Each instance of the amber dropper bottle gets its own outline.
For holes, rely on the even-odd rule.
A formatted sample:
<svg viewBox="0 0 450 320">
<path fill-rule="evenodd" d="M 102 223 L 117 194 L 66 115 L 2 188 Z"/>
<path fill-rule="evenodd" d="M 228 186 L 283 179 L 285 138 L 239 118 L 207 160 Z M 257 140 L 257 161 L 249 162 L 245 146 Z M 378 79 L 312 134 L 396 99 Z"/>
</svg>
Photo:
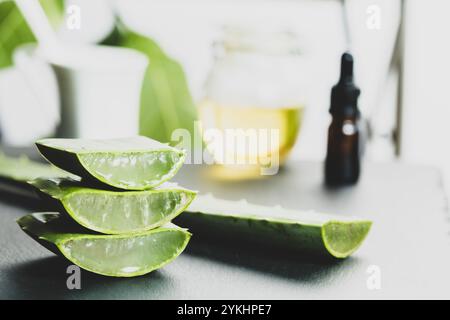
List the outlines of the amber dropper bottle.
<svg viewBox="0 0 450 320">
<path fill-rule="evenodd" d="M 360 92 L 359 88 L 354 85 L 353 78 L 353 56 L 349 53 L 343 53 L 341 60 L 341 72 L 339 82 L 332 88 L 331 99 L 331 106 L 329 111 L 332 116 L 332 121 L 329 128 L 328 135 L 328 143 L 327 154 L 325 164 L 325 183 L 330 186 L 349 185 L 354 184 L 358 181 L 360 173 L 360 132 L 359 123 L 360 113 L 357 106 L 357 102 Z"/>
</svg>

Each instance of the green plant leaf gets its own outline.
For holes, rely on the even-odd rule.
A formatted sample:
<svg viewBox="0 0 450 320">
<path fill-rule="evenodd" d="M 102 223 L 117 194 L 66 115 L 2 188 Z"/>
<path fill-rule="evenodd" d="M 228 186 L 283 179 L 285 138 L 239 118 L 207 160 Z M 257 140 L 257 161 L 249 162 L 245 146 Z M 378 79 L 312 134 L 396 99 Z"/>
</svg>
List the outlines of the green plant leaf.
<svg viewBox="0 0 450 320">
<path fill-rule="evenodd" d="M 145 274 L 162 267 L 179 256 L 186 247 L 192 235 L 186 230 L 171 224 L 142 233 L 119 235 L 100 235 L 91 233 L 65 220 L 57 213 L 35 213 L 20 218 L 17 222 L 23 231 L 46 248 L 55 253 L 62 255 L 75 264 L 86 270 L 102 275 L 118 277 L 132 277 Z"/>
<path fill-rule="evenodd" d="M 145 54 L 149 59 L 150 63 L 146 72 L 142 88 L 141 98 L 140 119 L 140 134 L 147 136 L 162 142 L 171 142 L 171 136 L 173 131 L 180 128 L 188 130 L 193 138 L 194 132 L 194 122 L 197 118 L 197 113 L 189 91 L 187 82 L 182 68 L 179 63 L 171 58 L 160 48 L 156 42 L 149 38 L 129 30 L 124 27 L 119 22 L 119 27 L 102 43 L 108 45 L 119 46 L 137 50 Z"/>
<path fill-rule="evenodd" d="M 61 212 L 65 212 L 78 223 L 88 229 L 106 234 L 119 234 L 143 232 L 159 227 L 169 222 L 186 209 L 195 197 L 196 192 L 170 184 L 155 189 L 143 191 L 111 191 L 88 188 L 84 186 L 79 182 L 67 179 L 44 179 L 40 178 L 29 182 L 37 189 L 39 194 L 46 203 L 45 210 L 57 210 Z"/>
<path fill-rule="evenodd" d="M 49 164 L 32 161 L 25 156 L 17 157 L 9 157 L 0 152 L 0 179 L 11 180 L 15 182 L 26 182 L 40 177 L 51 178 L 60 178 L 64 177 L 76 179 L 76 177 L 69 173 Z"/>
<path fill-rule="evenodd" d="M 236 243 L 247 243 L 252 242 L 264 247 L 271 247 L 276 246 L 284 250 L 290 250 L 310 253 L 315 255 L 338 258 L 346 258 L 358 249 L 363 242 L 370 230 L 372 222 L 368 220 L 329 214 L 324 214 L 311 211 L 301 211 L 284 209 L 280 207 L 270 207 L 250 204 L 245 201 L 233 201 L 218 199 L 208 195 L 199 195 L 192 203 L 184 214 L 179 216 L 175 221 L 188 228 L 201 238 L 208 239 L 212 237 L 218 237 L 221 242 Z"/>
<path fill-rule="evenodd" d="M 19 46 L 26 43 L 32 43 L 36 41 L 34 36 L 24 19 L 21 13 L 14 2 L 10 0 L 6 1 L 0 1 L 0 68 L 8 67 L 13 64 L 12 56 L 15 49 Z M 61 21 L 64 5 L 63 0 L 40 0 L 41 3 L 46 13 L 53 25 L 57 25 Z"/>
<path fill-rule="evenodd" d="M 143 190 L 152 188 L 172 178 L 184 163 L 185 153 L 182 151 L 146 137 L 138 136 L 129 138 L 97 140 L 79 139 L 44 139 L 36 142 L 38 149 L 47 160 L 56 166 L 83 178 L 86 182 L 90 182 L 94 185 L 110 186 L 121 189 L 130 190 Z"/>
</svg>

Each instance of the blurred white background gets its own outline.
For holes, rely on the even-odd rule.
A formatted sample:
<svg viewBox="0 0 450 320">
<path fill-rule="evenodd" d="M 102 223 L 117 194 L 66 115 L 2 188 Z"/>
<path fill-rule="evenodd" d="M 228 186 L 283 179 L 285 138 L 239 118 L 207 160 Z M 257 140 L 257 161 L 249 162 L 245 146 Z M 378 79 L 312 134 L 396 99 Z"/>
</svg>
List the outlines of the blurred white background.
<svg viewBox="0 0 450 320">
<path fill-rule="evenodd" d="M 401 158 L 409 162 L 431 164 L 439 166 L 444 172 L 448 194 L 450 183 L 450 147 L 446 141 L 450 134 L 450 127 L 448 122 L 450 118 L 450 112 L 448 94 L 450 87 L 449 77 L 450 73 L 450 42 L 446 37 L 447 30 L 450 30 L 450 20 L 447 16 L 450 12 L 450 1 L 440 0 L 423 1 L 419 0 L 407 0 L 405 31 L 403 109 L 401 140 Z"/>
<path fill-rule="evenodd" d="M 211 44 L 218 38 L 221 27 L 225 24 L 266 26 L 268 25 L 292 30 L 299 35 L 304 49 L 305 69 L 303 74 L 298 74 L 299 90 L 304 88 L 300 85 L 306 78 L 307 86 L 307 105 L 305 118 L 298 143 L 291 157 L 305 159 L 323 159 L 325 154 L 327 129 L 330 119 L 328 113 L 331 87 L 336 83 L 339 75 L 340 56 L 348 47 L 344 32 L 344 20 L 341 1 L 263 1 L 257 0 L 237 1 L 207 0 L 171 1 L 151 1 L 128 0 L 119 2 L 120 11 L 125 21 L 135 29 L 154 38 L 171 55 L 183 64 L 188 77 L 192 93 L 196 102 L 202 98 L 204 81 L 213 59 Z M 361 89 L 360 108 L 365 115 L 379 122 L 378 118 L 383 118 L 379 128 L 391 134 L 395 123 L 395 91 L 387 89 L 388 72 L 400 18 L 400 2 L 395 0 L 377 1 L 353 0 L 346 2 L 351 38 L 350 50 L 354 53 L 356 62 L 356 80 Z M 380 29 L 370 29 L 365 25 L 370 15 L 366 9 L 375 3 L 380 9 L 381 22 Z M 393 149 L 389 141 L 373 156 L 386 159 L 392 158 Z M 396 85 L 390 81 L 391 87 Z"/>
<path fill-rule="evenodd" d="M 398 38 L 401 15 L 401 0 L 344 0 L 350 31 L 350 42 L 346 41 L 342 1 L 336 0 L 163 0 L 146 1 L 142 0 L 69 0 L 82 8 L 82 28 L 78 30 L 62 30 L 62 36 L 80 41 L 94 42 L 99 40 L 112 24 L 112 13 L 107 5 L 117 1 L 117 12 L 130 27 L 155 39 L 164 50 L 183 65 L 195 102 L 202 98 L 205 79 L 212 62 L 212 44 L 224 24 L 249 24 L 288 28 L 299 34 L 304 49 L 305 69 L 298 79 L 307 79 L 307 109 L 299 139 L 291 158 L 322 160 L 325 155 L 327 129 L 330 119 L 328 112 L 331 87 L 338 79 L 340 54 L 348 48 L 355 54 L 356 82 L 362 91 L 359 104 L 365 118 L 369 120 L 372 135 L 367 150 L 367 158 L 376 161 L 388 161 L 396 159 L 396 149 L 400 159 L 409 162 L 437 165 L 445 174 L 446 180 L 450 182 L 450 150 L 444 140 L 450 133 L 447 122 L 450 117 L 447 94 L 450 70 L 450 41 L 446 37 L 446 30 L 450 30 L 450 0 L 404 0 L 403 21 L 403 37 Z M 15 67 L 0 71 L 0 118 L 3 130 L 13 130 L 21 120 L 20 136 L 9 135 L 11 143 L 28 144 L 51 129 L 58 115 L 44 115 L 40 110 L 24 107 L 51 99 L 51 97 L 35 98 L 32 87 L 17 70 L 24 66 L 18 62 Z M 17 107 L 9 108 L 8 98 L 18 91 L 21 102 Z M 47 103 L 46 112 L 54 113 L 55 106 Z M 41 125 L 28 125 L 37 118 Z M 399 66 L 404 72 L 399 82 Z M 378 14 L 378 24 L 372 20 Z M 35 68 L 46 68 L 38 64 Z"/>
</svg>

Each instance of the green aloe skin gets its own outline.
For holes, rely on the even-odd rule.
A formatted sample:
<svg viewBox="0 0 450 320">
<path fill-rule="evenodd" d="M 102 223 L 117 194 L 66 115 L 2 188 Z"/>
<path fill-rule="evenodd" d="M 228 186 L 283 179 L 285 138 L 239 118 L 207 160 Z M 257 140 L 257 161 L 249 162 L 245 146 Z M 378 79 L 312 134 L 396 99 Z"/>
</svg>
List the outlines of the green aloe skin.
<svg viewBox="0 0 450 320">
<path fill-rule="evenodd" d="M 51 165 L 34 161 L 32 161 L 25 156 L 17 157 L 9 157 L 0 152 L 0 179 L 7 181 L 13 181 L 19 183 L 26 183 L 26 181 L 35 179 L 41 177 L 54 178 L 69 177 L 67 178 L 77 179 L 77 177 L 71 174 Z"/>
<path fill-rule="evenodd" d="M 35 213 L 20 218 L 17 222 L 22 230 L 49 250 L 57 254 L 61 254 L 73 263 L 88 271 L 107 276 L 120 277 L 131 277 L 143 275 L 160 268 L 172 261 L 183 252 L 189 242 L 191 235 L 188 231 L 171 224 L 142 233 L 118 235 L 100 235 L 91 233 L 74 224 L 68 223 L 59 213 Z"/>
<path fill-rule="evenodd" d="M 69 139 L 46 139 L 37 141 L 36 145 L 41 153 L 49 162 L 62 169 L 81 177 L 88 182 L 125 190 L 144 190 L 153 188 L 172 178 L 183 164 L 185 157 L 184 152 L 146 137 L 138 136 L 137 137 L 105 140 Z"/>
<path fill-rule="evenodd" d="M 210 235 L 212 230 L 224 236 L 223 241 L 227 241 L 226 237 L 231 235 L 232 238 L 242 237 L 251 241 L 266 245 L 279 244 L 284 248 L 288 248 L 324 256 L 339 258 L 346 258 L 358 249 L 363 242 L 371 228 L 372 222 L 368 220 L 306 211 L 304 212 L 284 209 L 280 207 L 269 207 L 250 204 L 245 201 L 232 201 L 217 199 L 209 195 L 199 195 L 192 203 L 184 214 L 178 217 L 176 221 L 192 230 L 197 235 Z"/>
<path fill-rule="evenodd" d="M 29 182 L 39 191 L 40 196 L 49 204 L 49 208 L 68 213 L 79 224 L 91 230 L 107 234 L 118 234 L 142 232 L 159 227 L 169 222 L 185 210 L 196 196 L 196 192 L 173 185 L 161 186 L 156 189 L 141 191 L 112 191 L 93 189 L 81 186 L 79 182 L 67 179 L 44 179 L 40 178 Z"/>
</svg>

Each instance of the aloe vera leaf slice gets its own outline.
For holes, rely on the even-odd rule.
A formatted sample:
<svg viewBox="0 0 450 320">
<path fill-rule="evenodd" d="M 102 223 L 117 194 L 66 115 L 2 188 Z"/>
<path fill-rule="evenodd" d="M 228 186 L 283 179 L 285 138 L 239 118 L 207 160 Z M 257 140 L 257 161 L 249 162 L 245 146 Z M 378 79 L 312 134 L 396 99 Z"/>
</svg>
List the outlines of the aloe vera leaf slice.
<svg viewBox="0 0 450 320">
<path fill-rule="evenodd" d="M 210 195 L 198 195 L 184 214 L 179 216 L 176 221 L 198 234 L 210 234 L 212 230 L 216 233 L 223 231 L 223 235 L 232 234 L 232 238 L 243 234 L 246 239 L 254 240 L 259 243 L 271 244 L 276 243 L 286 247 L 302 250 L 315 254 L 340 258 L 346 258 L 358 249 L 366 237 L 372 225 L 371 221 L 357 218 L 345 217 L 339 215 L 323 214 L 310 211 L 300 211 L 284 209 L 280 207 L 271 207 L 249 204 L 245 200 L 235 201 L 217 199 Z"/>
<path fill-rule="evenodd" d="M 95 182 L 121 189 L 130 190 L 143 190 L 155 187 L 172 178 L 183 164 L 185 157 L 185 152 L 171 147 L 146 137 L 136 136 L 137 137 L 103 140 L 71 139 L 44 139 L 36 142 L 37 147 L 43 156 L 50 162 L 62 169 L 77 175 L 89 181 Z"/>
<path fill-rule="evenodd" d="M 22 217 L 17 221 L 22 230 L 45 247 L 55 253 L 61 254 L 73 263 L 84 269 L 101 275 L 117 277 L 132 277 L 146 274 L 162 267 L 172 261 L 181 254 L 189 242 L 191 235 L 188 231 L 172 224 L 143 233 L 120 235 L 103 235 L 91 234 L 87 231 L 82 233 L 77 227 L 66 223 L 59 213 L 35 213 Z"/>
<path fill-rule="evenodd" d="M 0 178 L 17 182 L 24 183 L 29 180 L 35 179 L 41 177 L 51 178 L 62 177 L 67 177 L 73 179 L 77 179 L 77 177 L 52 165 L 30 160 L 27 156 L 13 157 L 9 157 L 0 152 Z"/>
<path fill-rule="evenodd" d="M 39 190 L 40 195 L 51 204 L 50 208 L 63 209 L 78 223 L 91 230 L 107 234 L 118 234 L 142 232 L 158 227 L 169 222 L 185 210 L 196 196 L 196 192 L 171 184 L 166 184 L 155 189 L 142 191 L 112 191 L 93 189 L 85 187 L 78 182 L 67 179 L 58 179 L 35 179 L 29 183 Z"/>
</svg>

